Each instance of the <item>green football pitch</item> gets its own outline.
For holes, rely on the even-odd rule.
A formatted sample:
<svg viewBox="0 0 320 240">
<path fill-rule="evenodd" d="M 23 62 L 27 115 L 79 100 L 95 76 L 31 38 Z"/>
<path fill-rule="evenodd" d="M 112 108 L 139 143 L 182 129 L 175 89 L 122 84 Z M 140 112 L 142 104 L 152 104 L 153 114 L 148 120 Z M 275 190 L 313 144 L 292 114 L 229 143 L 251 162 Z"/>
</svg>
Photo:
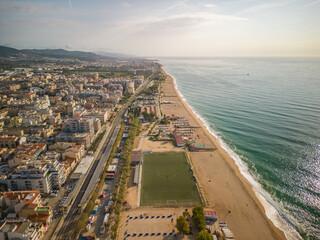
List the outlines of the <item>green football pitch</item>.
<svg viewBox="0 0 320 240">
<path fill-rule="evenodd" d="M 144 154 L 143 158 L 142 173 L 142 183 L 140 205 L 143 206 L 191 206 L 201 204 L 201 200 L 196 186 L 196 182 L 193 176 L 192 171 L 188 163 L 184 152 L 165 152 L 163 153 L 156 153 Z"/>
</svg>

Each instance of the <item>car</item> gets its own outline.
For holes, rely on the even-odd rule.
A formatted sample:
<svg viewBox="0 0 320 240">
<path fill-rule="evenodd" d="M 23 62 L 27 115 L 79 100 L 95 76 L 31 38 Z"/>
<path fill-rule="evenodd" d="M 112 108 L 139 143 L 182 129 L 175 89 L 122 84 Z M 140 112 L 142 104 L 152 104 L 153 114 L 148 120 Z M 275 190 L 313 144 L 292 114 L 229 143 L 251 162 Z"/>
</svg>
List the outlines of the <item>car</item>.
<svg viewBox="0 0 320 240">
<path fill-rule="evenodd" d="M 92 213 L 89 217 L 89 222 L 92 223 L 94 221 L 95 217 Z"/>
<path fill-rule="evenodd" d="M 87 231 L 89 231 L 91 227 L 91 224 L 89 223 L 86 228 Z"/>
<path fill-rule="evenodd" d="M 101 235 L 105 233 L 105 228 L 103 224 L 100 228 L 100 233 Z"/>
</svg>

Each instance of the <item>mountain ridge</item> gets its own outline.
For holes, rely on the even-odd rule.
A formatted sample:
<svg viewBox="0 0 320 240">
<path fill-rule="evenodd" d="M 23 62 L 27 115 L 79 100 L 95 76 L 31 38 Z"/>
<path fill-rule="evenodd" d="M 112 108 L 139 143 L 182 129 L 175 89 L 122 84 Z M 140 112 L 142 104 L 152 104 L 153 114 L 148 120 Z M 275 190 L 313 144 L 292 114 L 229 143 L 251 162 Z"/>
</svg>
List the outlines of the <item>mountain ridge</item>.
<svg viewBox="0 0 320 240">
<path fill-rule="evenodd" d="M 21 49 L 21 50 L 14 48 L 0 45 L 0 57 L 9 58 L 7 57 L 20 58 L 45 58 L 68 59 L 75 59 L 85 61 L 94 61 L 101 60 L 114 59 L 115 57 L 97 54 L 92 52 L 78 51 L 69 51 L 64 49 L 58 48 L 60 49 Z"/>
</svg>

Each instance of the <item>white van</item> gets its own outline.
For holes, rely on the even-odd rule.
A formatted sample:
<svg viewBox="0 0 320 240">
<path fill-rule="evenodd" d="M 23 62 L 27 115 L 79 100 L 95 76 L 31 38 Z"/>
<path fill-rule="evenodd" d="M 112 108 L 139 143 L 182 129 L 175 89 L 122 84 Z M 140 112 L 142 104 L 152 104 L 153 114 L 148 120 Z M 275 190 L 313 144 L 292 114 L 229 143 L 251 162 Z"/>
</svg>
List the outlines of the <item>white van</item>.
<svg viewBox="0 0 320 240">
<path fill-rule="evenodd" d="M 103 224 L 100 228 L 100 233 L 101 235 L 105 233 L 105 228 Z"/>
</svg>

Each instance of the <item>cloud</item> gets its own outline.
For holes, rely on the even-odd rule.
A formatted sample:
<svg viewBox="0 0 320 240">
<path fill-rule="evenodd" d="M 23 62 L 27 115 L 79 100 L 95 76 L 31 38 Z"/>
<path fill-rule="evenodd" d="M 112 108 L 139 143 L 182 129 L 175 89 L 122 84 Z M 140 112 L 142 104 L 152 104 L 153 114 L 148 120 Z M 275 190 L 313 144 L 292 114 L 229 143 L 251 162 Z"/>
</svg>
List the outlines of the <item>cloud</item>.
<svg viewBox="0 0 320 240">
<path fill-rule="evenodd" d="M 75 19 L 74 12 L 71 0 L 67 0 L 69 1 L 69 4 L 71 11 L 72 16 L 75 21 Z"/>
<path fill-rule="evenodd" d="M 22 2 L 6 1 L 2 1 L 0 0 L 0 13 L 6 13 L 11 15 L 14 14 L 28 14 L 32 15 L 37 14 L 54 14 L 64 12 L 66 11 L 66 8 L 62 7 L 55 7 L 50 3 L 26 3 Z"/>
<path fill-rule="evenodd" d="M 118 27 L 120 26 L 130 29 L 134 31 L 147 32 L 174 30 L 192 28 L 202 25 L 212 23 L 224 21 L 239 21 L 248 20 L 245 18 L 228 15 L 215 14 L 211 13 L 203 12 L 198 12 L 196 13 L 182 14 L 174 15 L 162 18 L 155 18 L 157 17 L 149 18 L 145 18 L 139 19 L 132 21 L 117 23 Z"/>
<path fill-rule="evenodd" d="M 126 2 L 122 2 L 121 5 L 123 7 L 127 7 L 125 8 L 131 7 L 131 4 L 130 4 Z"/>
<path fill-rule="evenodd" d="M 205 4 L 204 7 L 209 8 L 213 8 L 217 6 L 214 4 L 208 3 L 210 4 Z"/>
<path fill-rule="evenodd" d="M 281 7 L 292 3 L 296 1 L 297 0 L 288 0 L 286 1 L 282 1 L 270 2 L 263 4 L 258 5 L 244 9 L 237 13 L 236 15 L 240 15 L 255 12 L 262 11 L 275 8 Z"/>
<path fill-rule="evenodd" d="M 21 3 L 7 2 L 2 2 L 0 6 L 0 11 L 2 12 L 19 13 L 25 13 L 29 14 L 38 13 L 42 10 L 38 6 L 27 4 Z"/>
<path fill-rule="evenodd" d="M 186 7 L 189 5 L 185 4 L 189 1 L 187 0 L 180 0 L 176 2 L 175 2 L 171 5 L 163 10 L 162 13 L 165 13 L 171 11 L 175 9 L 180 9 L 184 7 Z"/>
<path fill-rule="evenodd" d="M 302 7 L 302 9 L 310 7 L 317 4 L 320 4 L 320 0 L 315 0 L 317 1 L 314 1 Z"/>
<path fill-rule="evenodd" d="M 69 0 L 69 4 L 71 9 L 73 9 L 71 0 Z"/>
<path fill-rule="evenodd" d="M 68 43 L 67 43 L 65 47 L 65 49 L 69 50 L 72 49 L 72 45 Z"/>
</svg>

